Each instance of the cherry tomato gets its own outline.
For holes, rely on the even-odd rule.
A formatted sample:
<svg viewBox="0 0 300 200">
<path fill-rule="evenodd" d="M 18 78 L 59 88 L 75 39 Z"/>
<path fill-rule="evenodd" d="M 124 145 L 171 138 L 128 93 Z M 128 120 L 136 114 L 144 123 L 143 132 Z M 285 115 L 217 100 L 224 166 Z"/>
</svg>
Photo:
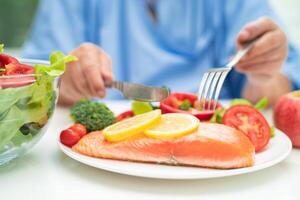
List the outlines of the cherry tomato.
<svg viewBox="0 0 300 200">
<path fill-rule="evenodd" d="M 179 109 L 180 104 L 185 100 L 186 100 L 190 101 L 193 106 L 195 106 L 198 97 L 196 95 L 189 93 L 172 93 L 169 97 L 160 102 L 160 108 L 162 111 L 162 113 L 186 113 L 191 114 L 198 118 L 200 120 L 207 121 L 205 120 L 210 120 L 210 119 L 214 113 L 214 111 L 200 111 L 193 107 L 186 111 L 184 110 Z M 221 107 L 221 105 L 219 104 L 217 104 L 217 108 Z M 208 106 L 207 103 L 206 101 L 206 106 Z"/>
<path fill-rule="evenodd" d="M 121 121 L 128 118 L 135 116 L 134 115 L 133 111 L 129 110 L 130 111 L 126 111 L 120 114 L 116 117 L 117 122 Z"/>
<path fill-rule="evenodd" d="M 77 123 L 68 128 L 75 132 L 79 134 L 80 136 L 81 137 L 82 137 L 87 134 L 87 130 L 85 126 L 83 124 Z"/>
<path fill-rule="evenodd" d="M 248 136 L 248 137 L 255 147 L 256 152 L 258 152 L 265 148 L 269 141 L 270 140 L 271 132 L 270 126 L 264 117 L 259 111 L 252 107 L 247 105 L 237 105 L 229 108 L 225 113 L 222 122 L 226 125 L 233 127 L 241 131 L 246 135 Z"/>
<path fill-rule="evenodd" d="M 72 130 L 72 129 L 69 128 L 64 130 L 60 133 L 60 139 L 61 143 L 69 147 L 71 147 L 77 143 L 81 138 L 80 134 L 79 133 Z"/>
</svg>

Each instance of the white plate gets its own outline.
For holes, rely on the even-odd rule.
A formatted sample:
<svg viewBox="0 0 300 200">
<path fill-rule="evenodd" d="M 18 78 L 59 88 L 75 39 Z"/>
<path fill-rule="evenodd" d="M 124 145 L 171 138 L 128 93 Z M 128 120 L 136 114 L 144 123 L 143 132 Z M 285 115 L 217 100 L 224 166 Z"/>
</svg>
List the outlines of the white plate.
<svg viewBox="0 0 300 200">
<path fill-rule="evenodd" d="M 59 142 L 59 146 L 64 153 L 70 157 L 80 162 L 100 169 L 118 173 L 128 175 L 151 178 L 168 179 L 202 179 L 213 178 L 237 175 L 244 174 L 261 170 L 274 165 L 280 162 L 286 158 L 289 154 L 292 148 L 292 145 L 290 140 L 285 134 L 278 130 L 275 131 L 275 136 L 270 142 L 267 148 L 262 152 L 255 155 L 255 165 L 251 167 L 237 169 L 225 170 L 212 169 L 193 167 L 171 166 L 130 162 L 104 159 L 95 158 L 82 155 L 73 151 Z"/>
</svg>

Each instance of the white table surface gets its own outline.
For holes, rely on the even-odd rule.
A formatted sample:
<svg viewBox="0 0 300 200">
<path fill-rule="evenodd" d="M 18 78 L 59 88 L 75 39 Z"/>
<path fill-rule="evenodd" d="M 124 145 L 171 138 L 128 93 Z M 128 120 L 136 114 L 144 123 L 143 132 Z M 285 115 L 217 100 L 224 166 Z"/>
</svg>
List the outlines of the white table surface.
<svg viewBox="0 0 300 200">
<path fill-rule="evenodd" d="M 206 199 L 252 199 L 280 199 L 289 200 L 300 199 L 300 150 L 294 149 L 286 160 L 272 167 L 254 173 L 230 177 L 204 180 L 192 180 L 184 181 L 149 179 L 129 176 L 117 174 L 90 167 L 73 160 L 62 153 L 58 147 L 57 140 L 60 130 L 67 127 L 70 123 L 68 116 L 68 109 L 59 107 L 55 113 L 48 131 L 38 144 L 27 154 L 23 157 L 18 159 L 7 165 L 0 168 L 0 200 L 14 200 L 18 199 L 27 200 L 44 200 L 69 199 L 73 200 L 112 199 L 126 199 L 135 200 L 151 199 L 155 200 L 160 199 L 195 199 L 199 200 Z M 116 110 L 125 108 L 125 104 L 118 102 L 111 102 L 112 107 Z M 266 116 L 271 119 L 271 111 L 267 111 Z"/>
</svg>

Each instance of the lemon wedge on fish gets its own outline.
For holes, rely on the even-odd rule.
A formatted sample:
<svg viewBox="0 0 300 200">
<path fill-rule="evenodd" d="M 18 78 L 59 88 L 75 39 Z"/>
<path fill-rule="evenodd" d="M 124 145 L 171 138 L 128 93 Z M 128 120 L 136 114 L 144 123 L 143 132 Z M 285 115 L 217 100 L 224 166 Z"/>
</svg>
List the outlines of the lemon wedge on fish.
<svg viewBox="0 0 300 200">
<path fill-rule="evenodd" d="M 131 118 L 126 119 L 109 126 L 103 130 L 103 133 L 106 140 L 112 142 L 117 142 L 125 140 L 137 134 L 141 133 L 159 123 L 161 118 L 161 110 L 155 110 L 143 114 L 137 115 Z"/>
<path fill-rule="evenodd" d="M 149 137 L 159 139 L 168 139 L 177 138 L 191 133 L 198 129 L 200 123 L 198 118 L 197 118 L 192 115 L 181 113 L 171 113 L 167 114 L 163 114 L 159 123 L 155 126 L 146 130 L 145 130 L 144 134 Z"/>
</svg>

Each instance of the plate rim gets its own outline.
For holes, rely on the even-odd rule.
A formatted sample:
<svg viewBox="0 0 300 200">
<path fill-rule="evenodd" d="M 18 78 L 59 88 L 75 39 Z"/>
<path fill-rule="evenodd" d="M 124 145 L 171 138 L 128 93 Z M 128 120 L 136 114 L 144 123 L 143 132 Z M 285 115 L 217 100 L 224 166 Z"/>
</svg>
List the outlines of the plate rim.
<svg viewBox="0 0 300 200">
<path fill-rule="evenodd" d="M 281 131 L 276 129 L 275 135 L 285 138 L 285 142 L 289 145 L 286 148 L 285 152 L 276 158 L 265 163 L 258 165 L 254 165 L 250 167 L 234 169 L 225 170 L 219 169 L 212 169 L 214 170 L 213 174 L 209 173 L 208 175 L 204 176 L 195 176 L 195 174 L 190 174 L 188 177 L 186 173 L 185 175 L 178 174 L 170 176 L 170 174 L 164 174 L 166 175 L 159 174 L 159 176 L 145 173 L 143 174 L 138 173 L 134 173 L 134 171 L 124 168 L 120 171 L 120 167 L 111 166 L 109 167 L 98 161 L 105 161 L 103 162 L 111 161 L 126 162 L 131 164 L 141 165 L 145 164 L 159 166 L 159 164 L 151 163 L 142 163 L 126 161 L 113 160 L 98 158 L 91 157 L 89 156 L 83 155 L 74 151 L 70 148 L 62 144 L 58 137 L 58 144 L 60 148 L 66 155 L 75 160 L 86 165 L 94 167 L 103 170 L 120 174 L 133 176 L 138 177 L 157 179 L 164 179 L 183 180 L 208 179 L 225 177 L 251 173 L 268 168 L 277 164 L 281 162 L 286 158 L 287 158 L 290 153 L 292 149 L 292 144 L 288 136 Z M 171 167 L 190 168 L 197 169 L 197 167 L 181 166 L 173 166 L 161 165 L 167 167 Z M 199 169 L 210 169 L 208 168 L 203 168 L 199 167 Z"/>
</svg>

